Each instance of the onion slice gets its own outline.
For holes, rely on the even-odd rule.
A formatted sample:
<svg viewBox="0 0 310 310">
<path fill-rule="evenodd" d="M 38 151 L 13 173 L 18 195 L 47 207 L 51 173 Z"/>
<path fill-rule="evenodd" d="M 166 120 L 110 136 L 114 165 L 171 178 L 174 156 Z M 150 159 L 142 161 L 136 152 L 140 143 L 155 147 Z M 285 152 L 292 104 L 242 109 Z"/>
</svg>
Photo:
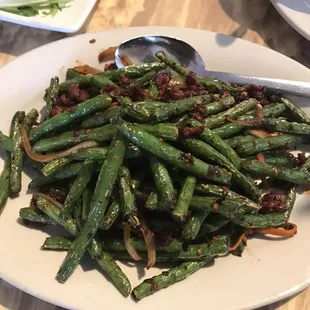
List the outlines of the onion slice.
<svg viewBox="0 0 310 310">
<path fill-rule="evenodd" d="M 27 153 L 28 157 L 29 157 L 35 161 L 40 162 L 47 162 L 55 159 L 69 156 L 71 154 L 76 153 L 82 149 L 85 149 L 95 147 L 99 145 L 100 144 L 94 141 L 86 141 L 76 145 L 69 149 L 55 153 L 44 155 L 33 152 L 27 132 L 25 128 L 21 126 L 22 143 L 26 153 Z"/>
<path fill-rule="evenodd" d="M 114 47 L 110 47 L 104 50 L 98 55 L 98 59 L 99 63 L 101 63 L 107 59 L 108 58 L 114 56 L 115 52 L 117 48 L 117 46 L 112 46 Z"/>
<path fill-rule="evenodd" d="M 126 223 L 124 227 L 124 243 L 127 251 L 129 255 L 130 255 L 132 259 L 136 261 L 140 261 L 142 259 L 136 250 L 132 245 L 130 242 L 130 224 L 128 223 Z"/>
<path fill-rule="evenodd" d="M 80 73 L 85 75 L 90 74 L 97 74 L 103 72 L 95 68 L 88 65 L 82 65 L 80 66 L 76 66 L 71 69 L 73 70 Z"/>
<path fill-rule="evenodd" d="M 261 129 L 250 129 L 246 131 L 247 133 L 259 138 L 265 138 L 271 136 L 271 135 L 268 131 Z"/>
<path fill-rule="evenodd" d="M 129 66 L 133 65 L 133 62 L 132 61 L 128 56 L 124 55 L 120 55 L 120 58 L 124 66 Z"/>
<path fill-rule="evenodd" d="M 243 126 L 254 126 L 258 125 L 262 122 L 263 118 L 263 109 L 261 105 L 262 104 L 257 104 L 256 107 L 256 116 L 255 120 L 251 121 L 247 121 L 238 119 L 234 119 L 232 118 L 228 115 L 225 116 L 226 120 L 233 123 L 237 123 Z"/>
<path fill-rule="evenodd" d="M 253 233 L 269 234 L 272 235 L 284 237 L 290 237 L 294 236 L 297 232 L 297 225 L 296 225 L 292 223 L 286 223 L 286 224 L 280 227 L 272 228 L 254 229 L 253 228 Z"/>
<path fill-rule="evenodd" d="M 148 253 L 148 256 L 147 269 L 150 269 L 155 264 L 156 260 L 156 256 L 155 241 L 154 234 L 147 225 L 144 219 L 141 219 L 141 225 L 140 229 L 143 235 L 146 245 Z"/>
<path fill-rule="evenodd" d="M 263 153 L 258 153 L 256 156 L 257 160 L 261 162 L 265 163 L 265 158 Z"/>
<path fill-rule="evenodd" d="M 62 209 L 63 207 L 63 205 L 48 195 L 41 193 L 36 193 L 32 196 L 36 199 L 38 198 L 42 198 L 44 199 L 50 203 L 52 204 L 59 209 Z"/>
</svg>

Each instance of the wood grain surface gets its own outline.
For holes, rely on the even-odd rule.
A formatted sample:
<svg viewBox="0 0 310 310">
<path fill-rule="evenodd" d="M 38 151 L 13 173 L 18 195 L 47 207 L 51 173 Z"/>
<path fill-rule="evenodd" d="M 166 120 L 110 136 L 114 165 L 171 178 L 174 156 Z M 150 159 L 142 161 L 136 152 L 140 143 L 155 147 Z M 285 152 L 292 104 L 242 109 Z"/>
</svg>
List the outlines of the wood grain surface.
<svg viewBox="0 0 310 310">
<path fill-rule="evenodd" d="M 106 30 L 116 28 L 138 26 L 179 26 L 207 30 L 226 34 L 241 38 L 273 49 L 294 59 L 310 68 L 310 43 L 300 35 L 284 21 L 268 0 L 100 0 L 96 5 L 80 33 Z M 30 28 L 0 21 L 0 67 L 22 54 L 28 51 L 45 44 L 65 37 L 68 35 L 48 31 Z M 17 289 L 0 279 L 0 310 L 60 310 L 60 308 L 37 299 Z M 269 310 L 273 309 L 286 310 L 310 310 L 310 288 L 300 294 L 284 301 L 258 309 L 261 310 Z"/>
</svg>

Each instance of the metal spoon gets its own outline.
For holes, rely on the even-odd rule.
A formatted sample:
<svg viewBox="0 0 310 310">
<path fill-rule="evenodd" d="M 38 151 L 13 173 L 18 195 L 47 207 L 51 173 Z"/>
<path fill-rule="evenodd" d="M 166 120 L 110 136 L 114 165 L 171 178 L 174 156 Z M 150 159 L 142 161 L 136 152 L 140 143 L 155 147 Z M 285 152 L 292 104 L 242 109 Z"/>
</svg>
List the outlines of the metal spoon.
<svg viewBox="0 0 310 310">
<path fill-rule="evenodd" d="M 269 78 L 258 77 L 224 72 L 208 71 L 205 69 L 205 65 L 200 55 L 192 46 L 185 42 L 171 37 L 155 35 L 147 35 L 149 36 L 137 37 L 126 41 L 119 45 L 115 53 L 115 59 L 117 67 L 120 68 L 124 67 L 124 66 L 119 56 L 126 55 L 133 61 L 134 64 L 140 64 L 158 61 L 154 54 L 161 49 L 174 58 L 180 63 L 184 65 L 201 77 L 215 78 L 223 82 L 246 84 L 255 84 L 268 87 L 270 89 L 295 95 L 310 98 L 310 83 L 297 81 Z"/>
</svg>

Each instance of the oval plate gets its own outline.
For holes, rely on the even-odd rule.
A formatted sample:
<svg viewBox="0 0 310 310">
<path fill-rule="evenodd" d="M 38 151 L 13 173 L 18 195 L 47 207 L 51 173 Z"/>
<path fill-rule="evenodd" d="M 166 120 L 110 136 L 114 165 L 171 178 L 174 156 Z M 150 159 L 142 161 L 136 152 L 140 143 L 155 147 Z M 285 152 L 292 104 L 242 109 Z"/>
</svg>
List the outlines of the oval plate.
<svg viewBox="0 0 310 310">
<path fill-rule="evenodd" d="M 60 306 L 75 309 L 114 309 L 118 310 L 161 309 L 187 309 L 189 304 L 196 309 L 226 310 L 255 308 L 287 297 L 307 287 L 310 282 L 310 248 L 309 244 L 310 226 L 309 198 L 305 195 L 298 198 L 291 220 L 298 225 L 298 235 L 287 240 L 261 239 L 251 239 L 242 258 L 232 256 L 216 259 L 214 265 L 204 268 L 185 280 L 136 303 L 130 298 L 124 299 L 89 260 L 85 259 L 82 264 L 65 284 L 59 284 L 54 278 L 66 253 L 41 251 L 40 248 L 46 236 L 55 232 L 26 227 L 20 224 L 18 219 L 19 209 L 29 205 L 30 194 L 26 194 L 27 185 L 30 179 L 24 174 L 23 183 L 23 191 L 18 198 L 9 201 L 0 219 L 0 276 L 5 280 L 28 293 Z M 33 106 L 40 109 L 43 105 L 42 97 L 51 77 L 58 74 L 63 80 L 67 68 L 83 63 L 98 67 L 97 56 L 102 49 L 116 45 L 132 37 L 149 34 L 159 34 L 177 37 L 193 45 L 201 54 L 211 70 L 220 70 L 262 76 L 310 81 L 310 71 L 296 62 L 267 48 L 238 39 L 205 31 L 179 28 L 159 27 L 145 27 L 114 30 L 105 32 L 83 35 L 55 42 L 32 51 L 18 58 L 0 70 L 0 91 L 1 117 L 0 130 L 8 133 L 10 121 L 16 110 L 30 110 Z M 139 268 L 122 264 L 123 269 L 129 277 L 135 287 L 145 276 L 149 277 L 161 272 L 156 267 L 146 272 L 140 264 Z M 306 106 L 306 101 L 298 100 L 299 104 Z M 89 44 L 90 39 L 96 39 L 96 44 Z"/>
</svg>

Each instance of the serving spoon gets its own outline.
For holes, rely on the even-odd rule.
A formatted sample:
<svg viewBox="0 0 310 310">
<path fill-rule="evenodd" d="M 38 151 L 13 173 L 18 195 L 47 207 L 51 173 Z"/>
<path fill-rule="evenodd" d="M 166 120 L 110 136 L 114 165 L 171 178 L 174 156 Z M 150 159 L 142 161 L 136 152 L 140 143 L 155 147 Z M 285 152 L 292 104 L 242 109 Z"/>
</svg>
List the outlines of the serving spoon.
<svg viewBox="0 0 310 310">
<path fill-rule="evenodd" d="M 310 82 L 304 82 L 270 78 L 259 77 L 226 72 L 209 71 L 205 69 L 204 61 L 200 55 L 192 46 L 185 42 L 175 38 L 157 35 L 148 35 L 130 39 L 119 45 L 115 52 L 115 59 L 117 67 L 120 68 L 124 67 L 120 57 L 124 55 L 128 56 L 134 64 L 140 64 L 154 62 L 159 60 L 154 56 L 157 51 L 162 50 L 166 53 L 174 58 L 178 62 L 185 66 L 190 70 L 196 73 L 200 76 L 212 79 L 215 78 L 223 82 L 245 84 L 254 84 L 268 87 L 270 89 L 276 91 L 303 97 L 310 98 Z"/>
</svg>

